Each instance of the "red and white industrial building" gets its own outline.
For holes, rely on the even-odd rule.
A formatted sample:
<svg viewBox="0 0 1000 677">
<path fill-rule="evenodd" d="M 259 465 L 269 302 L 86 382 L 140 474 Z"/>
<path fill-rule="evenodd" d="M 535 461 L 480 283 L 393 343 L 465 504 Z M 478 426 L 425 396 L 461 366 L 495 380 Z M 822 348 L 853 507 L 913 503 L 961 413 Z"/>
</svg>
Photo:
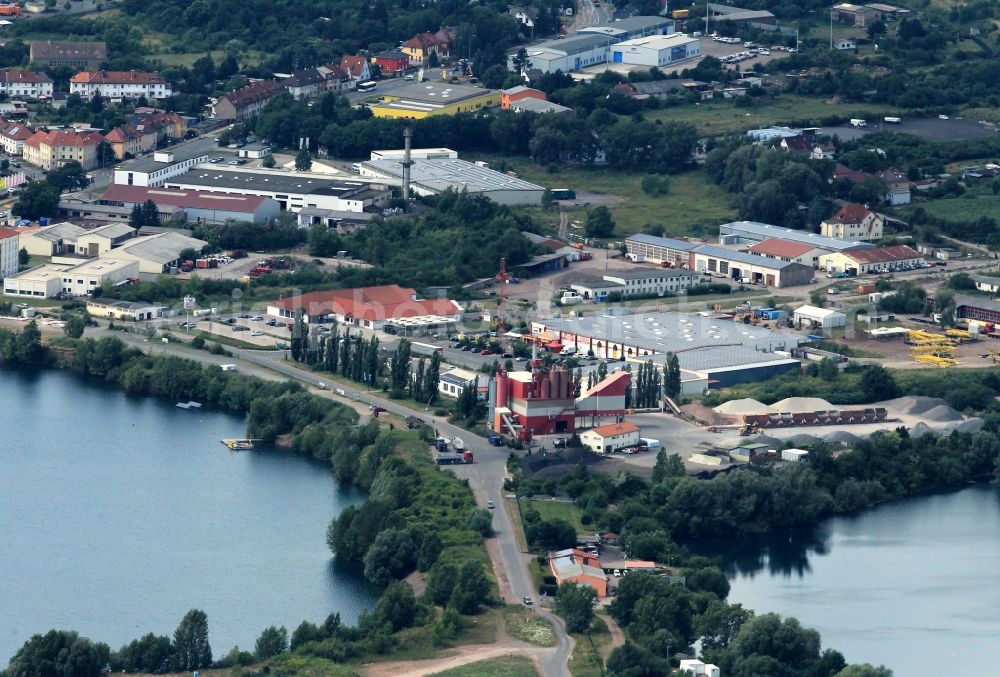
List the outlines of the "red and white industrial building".
<svg viewBox="0 0 1000 677">
<path fill-rule="evenodd" d="M 267 307 L 267 315 L 286 320 L 293 318 L 299 309 L 305 309 L 304 318 L 307 323 L 318 324 L 336 321 L 341 324 L 382 331 L 388 325 L 394 325 L 397 334 L 420 333 L 447 328 L 461 321 L 464 310 L 457 302 L 444 298 L 424 300 L 418 299 L 415 290 L 392 284 L 362 288 L 319 291 L 270 302 Z"/>
<path fill-rule="evenodd" d="M 572 434 L 579 428 L 591 427 L 606 421 L 620 421 L 625 414 L 625 393 L 630 384 L 631 374 L 624 371 L 611 374 L 578 397 L 574 397 L 573 372 L 561 366 L 545 367 L 540 360 L 534 360 L 530 371 L 516 371 L 508 373 L 501 369 L 490 384 L 490 419 L 493 430 L 527 440 L 535 435 L 556 434 Z"/>
</svg>

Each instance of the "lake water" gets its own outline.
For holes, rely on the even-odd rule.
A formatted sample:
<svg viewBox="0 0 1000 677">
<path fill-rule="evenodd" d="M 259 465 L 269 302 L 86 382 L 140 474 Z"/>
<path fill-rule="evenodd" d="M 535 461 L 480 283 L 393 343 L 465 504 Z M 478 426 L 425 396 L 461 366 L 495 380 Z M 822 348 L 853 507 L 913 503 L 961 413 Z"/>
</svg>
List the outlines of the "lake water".
<svg viewBox="0 0 1000 677">
<path fill-rule="evenodd" d="M 116 389 L 57 371 L 30 372 L 0 366 L 0 664 L 1 668 L 30 636 L 53 628 L 70 629 L 116 648 L 148 632 L 170 636 L 190 607 L 206 611 L 214 656 L 221 657 L 235 644 L 250 651 L 264 627 L 284 624 L 290 632 L 304 619 L 320 622 L 333 611 L 352 624 L 362 609 L 372 605 L 377 594 L 356 569 L 335 564 L 325 543 L 325 526 L 345 507 L 363 500 L 362 492 L 338 486 L 325 466 L 270 449 L 230 453 L 219 440 L 245 436 L 244 419 L 212 411 L 185 411 L 162 399 L 128 397 Z"/>
<path fill-rule="evenodd" d="M 730 559 L 731 600 L 762 613 L 774 612 L 793 617 L 820 632 L 824 646 L 839 649 L 849 662 L 885 664 L 899 677 L 937 677 L 948 674 L 995 674 L 1000 664 L 1000 487 L 976 486 L 954 493 L 909 499 L 880 507 L 851 518 L 832 518 L 816 529 L 758 541 L 724 553 Z"/>
</svg>

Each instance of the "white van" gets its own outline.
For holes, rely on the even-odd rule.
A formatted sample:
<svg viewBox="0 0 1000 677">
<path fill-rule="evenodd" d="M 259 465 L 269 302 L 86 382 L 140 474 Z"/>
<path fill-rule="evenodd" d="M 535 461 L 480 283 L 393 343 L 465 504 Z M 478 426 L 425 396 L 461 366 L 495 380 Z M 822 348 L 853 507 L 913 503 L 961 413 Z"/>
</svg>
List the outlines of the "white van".
<svg viewBox="0 0 1000 677">
<path fill-rule="evenodd" d="M 223 371 L 232 372 L 237 371 L 237 365 L 233 364 L 223 364 L 219 366 Z"/>
<path fill-rule="evenodd" d="M 561 349 L 559 354 L 562 356 L 571 356 L 575 355 L 577 351 L 575 347 L 571 346 L 566 346 Z"/>
</svg>

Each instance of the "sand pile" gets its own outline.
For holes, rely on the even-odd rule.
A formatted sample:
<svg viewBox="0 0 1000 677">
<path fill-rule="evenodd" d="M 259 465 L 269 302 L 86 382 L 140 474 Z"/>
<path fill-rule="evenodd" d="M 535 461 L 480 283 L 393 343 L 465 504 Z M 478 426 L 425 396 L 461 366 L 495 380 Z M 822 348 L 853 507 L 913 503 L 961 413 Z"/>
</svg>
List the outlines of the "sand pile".
<svg viewBox="0 0 1000 677">
<path fill-rule="evenodd" d="M 762 414 L 775 413 L 777 410 L 754 399 L 747 398 L 728 401 L 714 408 L 717 413 L 729 415 L 758 415 Z"/>
<path fill-rule="evenodd" d="M 951 429 L 963 433 L 976 433 L 982 430 L 984 422 L 981 418 L 971 418 L 970 419 L 964 420 L 954 425 Z"/>
<path fill-rule="evenodd" d="M 945 422 L 952 422 L 965 420 L 962 414 L 947 404 L 940 404 L 920 414 L 921 418 L 927 421 L 944 423 Z"/>
<path fill-rule="evenodd" d="M 808 397 L 791 397 L 772 404 L 773 409 L 783 413 L 807 413 L 811 412 L 832 410 L 838 408 L 822 398 Z"/>
</svg>

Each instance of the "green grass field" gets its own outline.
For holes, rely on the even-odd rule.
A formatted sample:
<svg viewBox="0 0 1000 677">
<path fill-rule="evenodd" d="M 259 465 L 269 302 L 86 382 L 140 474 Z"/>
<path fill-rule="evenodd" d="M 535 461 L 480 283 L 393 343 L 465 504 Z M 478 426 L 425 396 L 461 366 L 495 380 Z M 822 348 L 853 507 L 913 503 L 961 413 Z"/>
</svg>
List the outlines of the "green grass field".
<svg viewBox="0 0 1000 677">
<path fill-rule="evenodd" d="M 832 100 L 815 97 L 806 97 L 788 94 L 783 94 L 774 99 L 763 97 L 757 98 L 751 108 L 738 107 L 733 100 L 713 100 L 694 105 L 686 104 L 681 106 L 653 111 L 643 114 L 646 119 L 685 122 L 695 125 L 701 135 L 713 135 L 737 133 L 760 127 L 803 121 L 817 123 L 824 118 L 834 115 L 850 118 L 857 117 L 864 118 L 889 114 L 893 109 L 878 104 L 856 103 L 838 103 L 834 105 Z"/>
<path fill-rule="evenodd" d="M 579 507 L 572 503 L 557 501 L 547 501 L 543 500 L 533 501 L 522 500 L 521 504 L 524 509 L 531 508 L 537 511 L 543 520 L 562 519 L 571 524 L 578 533 L 594 532 L 594 527 L 589 528 L 582 524 L 580 518 L 583 512 Z"/>
<path fill-rule="evenodd" d="M 517 656 L 509 656 L 482 661 L 437 673 L 434 673 L 434 677 L 537 677 L 538 673 L 530 659 Z"/>
<path fill-rule="evenodd" d="M 508 633 L 512 636 L 523 641 L 536 645 L 546 647 L 555 645 L 556 640 L 552 625 L 545 619 L 535 613 L 520 606 L 512 606 L 504 608 L 504 616 Z"/>
<path fill-rule="evenodd" d="M 605 662 L 612 649 L 612 639 L 605 623 L 601 618 L 595 616 L 589 633 L 572 635 L 576 643 L 568 663 L 572 674 L 576 677 L 603 677 Z"/>
<path fill-rule="evenodd" d="M 569 187 L 575 189 L 581 199 L 588 199 L 580 194 L 591 194 L 598 197 L 592 200 L 592 207 L 602 203 L 610 209 L 616 224 L 616 235 L 625 236 L 640 232 L 648 223 L 663 226 L 667 235 L 713 236 L 717 225 L 734 220 L 737 212 L 730 206 L 732 197 L 709 179 L 703 171 L 697 170 L 669 177 L 670 187 L 665 195 L 652 197 L 642 192 L 640 184 L 645 174 L 584 167 L 560 166 L 558 172 L 551 173 L 527 158 L 504 158 L 489 156 L 480 159 L 489 159 L 493 168 L 505 167 L 517 173 L 519 177 L 546 187 Z M 554 211 L 541 213 L 532 212 L 538 220 L 551 226 L 558 225 L 558 213 Z M 571 220 L 585 222 L 588 208 L 568 208 Z"/>
<path fill-rule="evenodd" d="M 926 213 L 937 218 L 956 221 L 974 221 L 984 216 L 1000 220 L 1000 198 L 991 194 L 977 194 L 968 193 L 960 197 L 932 200 L 921 204 Z"/>
</svg>

